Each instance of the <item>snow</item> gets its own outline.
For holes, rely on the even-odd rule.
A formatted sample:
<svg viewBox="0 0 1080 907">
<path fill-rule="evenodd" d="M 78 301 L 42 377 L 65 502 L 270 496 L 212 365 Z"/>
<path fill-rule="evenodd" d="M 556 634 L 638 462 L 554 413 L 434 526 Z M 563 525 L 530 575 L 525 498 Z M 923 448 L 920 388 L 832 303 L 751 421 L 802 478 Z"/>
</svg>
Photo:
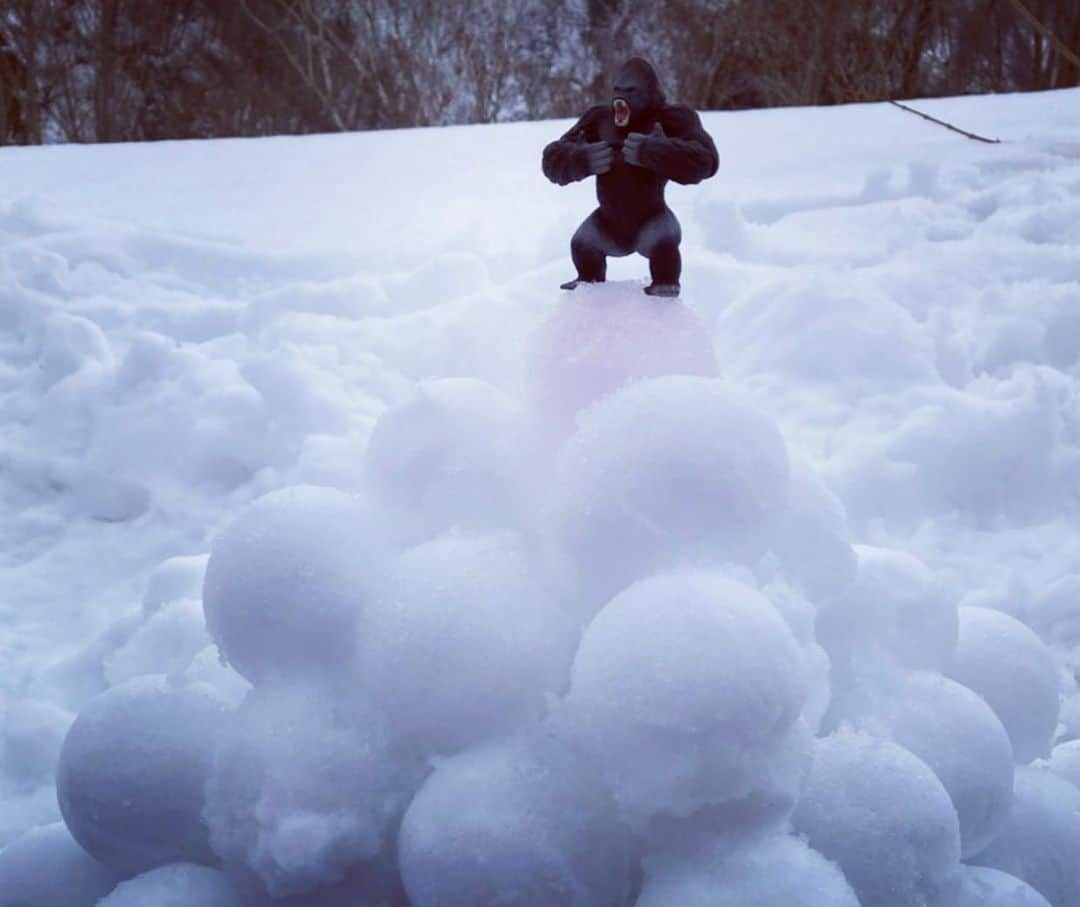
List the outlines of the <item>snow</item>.
<svg viewBox="0 0 1080 907">
<path fill-rule="evenodd" d="M 1005 141 L 982 146 L 884 105 L 704 114 L 723 159 L 716 179 L 668 191 L 685 231 L 682 299 L 644 298 L 645 263 L 635 256 L 611 262 L 609 284 L 565 295 L 569 236 L 594 203 L 589 183 L 558 189 L 541 177 L 538 152 L 565 124 L 543 123 L 256 140 L 0 150 L 0 697 L 0 889 L 27 892 L 32 904 L 98 902 L 125 875 L 109 902 L 283 905 L 768 903 L 951 907 L 972 903 L 1074 906 L 1079 899 L 1074 741 L 1080 736 L 1075 592 L 1080 569 L 1079 121 L 1076 91 L 924 101 L 924 109 Z"/>
<path fill-rule="evenodd" d="M 945 788 L 927 765 L 901 746 L 865 734 L 843 731 L 818 741 L 813 766 L 792 820 L 795 831 L 805 836 L 810 846 L 840 866 L 864 907 L 896 907 L 932 903 L 946 892 L 960 859 L 960 837 L 957 816 Z"/>
<path fill-rule="evenodd" d="M 128 681 L 100 695 L 81 710 L 64 741 L 57 770 L 57 796 L 64 819 L 73 836 L 86 851 L 119 873 L 131 874 L 179 860 L 205 861 L 209 856 L 207 832 L 200 814 L 212 750 L 225 722 L 225 706 L 205 689 L 172 687 L 164 677 L 151 675 Z"/>
<path fill-rule="evenodd" d="M 630 845 L 628 832 L 618 823 L 614 805 L 586 762 L 541 732 L 474 749 L 440 763 L 417 793 L 404 816 L 398 844 L 403 882 L 414 907 L 497 907 L 506 904 L 563 904 L 569 907 L 624 903 L 630 884 Z"/>
</svg>

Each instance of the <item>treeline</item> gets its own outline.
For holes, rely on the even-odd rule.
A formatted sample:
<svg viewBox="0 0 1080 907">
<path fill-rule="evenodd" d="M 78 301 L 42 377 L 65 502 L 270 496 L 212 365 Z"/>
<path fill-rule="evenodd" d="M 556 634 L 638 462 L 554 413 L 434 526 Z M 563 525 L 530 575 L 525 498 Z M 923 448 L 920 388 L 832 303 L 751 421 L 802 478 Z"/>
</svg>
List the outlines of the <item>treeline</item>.
<svg viewBox="0 0 1080 907">
<path fill-rule="evenodd" d="M 0 144 L 141 140 L 318 132 L 571 116 L 607 93 L 607 80 L 624 57 L 640 53 L 655 62 L 671 97 L 701 109 L 765 107 L 1054 88 L 1080 84 L 1080 70 L 1030 18 L 1042 23 L 1064 46 L 1080 49 L 1080 0 L 31 0 L 0 0 Z"/>
</svg>

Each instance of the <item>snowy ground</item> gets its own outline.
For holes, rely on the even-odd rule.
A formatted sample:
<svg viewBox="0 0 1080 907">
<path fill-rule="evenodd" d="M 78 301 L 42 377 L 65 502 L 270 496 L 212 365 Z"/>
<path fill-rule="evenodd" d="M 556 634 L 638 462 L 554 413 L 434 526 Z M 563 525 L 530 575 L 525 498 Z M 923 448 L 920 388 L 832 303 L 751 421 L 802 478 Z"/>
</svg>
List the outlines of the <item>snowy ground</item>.
<svg viewBox="0 0 1080 907">
<path fill-rule="evenodd" d="M 305 524 L 321 546 L 355 553 L 368 572 L 476 514 L 474 474 L 417 502 L 410 487 L 432 480 L 432 439 L 464 444 L 466 461 L 508 497 L 477 523 L 522 534 L 479 544 L 452 534 L 401 555 L 383 582 L 405 601 L 435 596 L 420 580 L 451 560 L 495 574 L 489 596 L 542 597 L 520 569 L 556 586 L 571 628 L 544 625 L 544 603 L 520 617 L 522 639 L 573 640 L 534 669 L 563 677 L 576 650 L 572 688 L 548 718 L 599 764 L 647 880 L 639 905 L 730 903 L 688 898 L 709 872 L 731 876 L 731 865 L 687 868 L 656 842 L 660 822 L 750 795 L 781 799 L 803 783 L 794 736 L 845 722 L 893 741 L 884 755 L 862 736 L 832 736 L 795 815 L 796 829 L 841 866 L 865 907 L 893 905 L 815 822 L 836 810 L 820 773 L 850 777 L 846 759 L 894 767 L 921 747 L 895 728 L 924 724 L 867 690 L 861 659 L 887 650 L 898 666 L 881 688 L 912 682 L 908 669 L 948 673 L 994 706 L 1018 764 L 1049 754 L 1050 738 L 1003 713 L 982 655 L 957 656 L 986 615 L 956 605 L 997 609 L 1023 621 L 1054 647 L 1061 741 L 1080 736 L 1080 707 L 1071 670 L 1080 612 L 1080 91 L 925 102 L 919 107 L 1003 142 L 977 144 L 887 105 L 704 115 L 722 157 L 719 175 L 698 187 L 668 189 L 684 229 L 683 303 L 659 315 L 630 282 L 569 298 L 554 288 L 571 275 L 567 240 L 593 203 L 591 182 L 559 190 L 539 173 L 540 149 L 566 127 L 559 122 L 318 137 L 0 150 L 0 714 L 0 846 L 59 818 L 53 778 L 60 743 L 73 717 L 99 692 L 148 673 L 207 680 L 235 704 L 247 684 L 218 663 L 202 622 L 202 573 L 213 538 L 264 493 L 304 483 L 364 495 L 374 481 L 396 515 L 393 528 L 325 522 L 341 501 L 295 501 L 265 524 Z M 618 620 L 594 621 L 577 649 L 580 624 L 637 575 L 609 545 L 604 506 L 654 492 L 649 514 L 671 538 L 623 541 L 655 568 L 740 562 L 739 592 L 715 575 L 670 595 L 690 600 L 727 596 L 750 615 L 767 590 L 792 632 L 732 621 L 778 659 L 793 646 L 821 655 L 792 597 L 818 608 L 818 639 L 833 660 L 833 698 L 810 666 L 793 689 L 769 689 L 778 713 L 801 716 L 784 743 L 747 744 L 725 771 L 741 781 L 677 791 L 597 747 L 642 748 L 603 706 L 614 671 L 602 654 L 650 633 L 640 622 L 664 589 L 643 583 Z M 1080 873 L 1024 868 L 1001 830 L 971 827 L 944 769 L 920 751 L 954 797 L 964 859 L 999 846 L 992 865 L 1028 879 L 1057 907 L 1080 904 Z M 273 892 L 302 892 L 341 875 L 330 856 L 276 857 L 272 872 L 217 820 L 216 854 L 257 873 Z M 443 781 L 452 786 L 478 772 L 501 778 L 467 733 L 405 710 L 396 714 L 419 755 L 467 750 Z M 629 376 L 713 372 L 710 341 L 721 380 L 714 385 L 647 383 L 592 413 L 572 440 L 564 440 L 579 406 Z M 899 904 L 964 905 L 963 894 L 939 892 L 961 853 L 927 843 L 925 874 Z M 439 850 L 415 815 L 401 833 L 414 903 L 441 903 L 426 887 L 443 870 L 414 856 Z M 1016 710 L 1039 711 L 1041 654 L 1026 637 L 1006 653 L 1034 691 Z M 704 452 L 673 465 L 659 491 L 642 492 L 643 474 L 685 442 Z M 503 651 L 484 634 L 497 607 L 451 640 L 463 653 Z M 785 836 L 753 852 L 801 870 L 807 855 Z M 480 379 L 425 388 L 453 421 L 413 412 L 418 381 Z M 849 904 L 850 891 L 814 862 L 823 904 Z M 611 263 L 612 281 L 639 281 L 646 267 L 637 257 Z M 237 544 L 235 571 L 265 568 L 267 555 Z M 498 438 L 522 409 L 530 443 Z M 386 429 L 364 458 L 376 422 L 385 411 L 407 414 Z M 723 855 L 753 880 L 755 860 L 737 848 Z M 398 629 L 372 605 L 371 640 Z M 260 672 L 239 647 L 228 659 L 251 679 Z M 370 784 L 411 793 L 420 782 L 380 777 Z M 582 906 L 619 889 L 591 879 Z M 913 631 L 906 610 L 942 605 Z M 670 655 L 692 652 L 691 640 L 672 630 Z M 699 532 L 698 495 L 716 523 Z M 709 475 L 721 467 L 736 477 L 713 489 Z M 564 679 L 535 683 L 550 695 L 564 693 Z M 1079 815 L 1060 840 L 1080 845 Z M 882 641 L 877 628 L 891 618 L 898 638 Z M 706 677 L 721 686 L 743 675 L 721 672 Z M 735 709 L 731 721 L 744 730 L 755 722 Z M 286 717 L 297 705 L 255 706 Z M 466 425 L 484 440 L 469 449 Z M 222 566 L 219 589 L 236 579 Z"/>
</svg>

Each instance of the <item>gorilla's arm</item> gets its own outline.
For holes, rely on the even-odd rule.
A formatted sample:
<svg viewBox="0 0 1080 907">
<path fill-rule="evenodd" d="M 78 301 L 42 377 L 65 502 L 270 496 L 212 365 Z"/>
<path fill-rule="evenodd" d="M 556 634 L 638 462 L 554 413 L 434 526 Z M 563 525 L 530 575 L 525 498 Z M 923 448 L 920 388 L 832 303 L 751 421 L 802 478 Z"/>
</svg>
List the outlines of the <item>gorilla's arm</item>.
<svg viewBox="0 0 1080 907">
<path fill-rule="evenodd" d="M 639 155 L 641 164 L 665 178 L 681 184 L 694 184 L 714 175 L 718 168 L 718 154 L 712 139 L 704 129 L 696 112 L 685 106 L 673 105 L 665 108 L 659 119 L 665 136 L 648 136 L 641 144 Z"/>
<path fill-rule="evenodd" d="M 591 175 L 587 145 L 595 142 L 600 138 L 596 127 L 597 119 L 608 112 L 608 108 L 602 105 L 591 108 L 584 114 L 572 128 L 559 139 L 546 146 L 542 156 L 542 166 L 545 176 L 553 182 L 562 185 L 581 180 Z"/>
</svg>

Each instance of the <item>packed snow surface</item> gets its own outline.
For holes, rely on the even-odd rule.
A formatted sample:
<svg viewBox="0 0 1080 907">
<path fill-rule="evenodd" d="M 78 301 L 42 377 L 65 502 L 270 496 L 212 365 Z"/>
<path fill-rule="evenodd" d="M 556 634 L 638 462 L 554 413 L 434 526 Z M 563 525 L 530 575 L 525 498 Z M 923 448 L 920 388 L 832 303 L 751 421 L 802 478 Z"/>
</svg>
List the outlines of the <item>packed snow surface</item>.
<svg viewBox="0 0 1080 907">
<path fill-rule="evenodd" d="M 719 175 L 698 187 L 668 187 L 684 229 L 682 298 L 644 297 L 645 262 L 613 260 L 608 284 L 563 294 L 571 233 L 594 206 L 589 182 L 560 190 L 542 179 L 538 156 L 564 123 L 150 145 L 0 150 L 0 800 L 0 903 L 7 907 L 404 907 L 736 907 L 1077 907 L 1080 884 L 1080 90 L 925 102 L 928 111 L 1004 141 L 978 144 L 885 105 L 703 115 L 722 153 Z"/>
</svg>

